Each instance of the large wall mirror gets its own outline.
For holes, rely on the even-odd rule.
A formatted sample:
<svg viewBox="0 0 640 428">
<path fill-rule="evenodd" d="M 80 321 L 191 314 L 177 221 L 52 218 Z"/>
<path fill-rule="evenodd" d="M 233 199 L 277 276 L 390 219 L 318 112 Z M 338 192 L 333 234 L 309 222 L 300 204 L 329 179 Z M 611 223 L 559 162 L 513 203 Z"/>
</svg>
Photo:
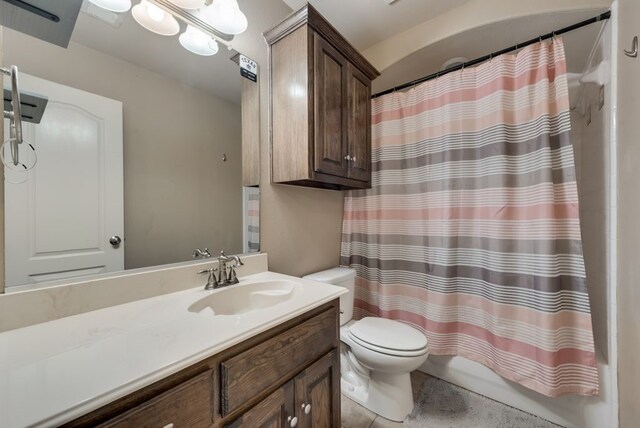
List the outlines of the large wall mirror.
<svg viewBox="0 0 640 428">
<path fill-rule="evenodd" d="M 22 105 L 46 103 L 39 123 L 24 121 L 20 160 L 24 165 L 17 167 L 4 160 L 6 290 L 23 285 L 187 261 L 202 257 L 205 247 L 214 257 L 222 250 L 231 255 L 259 250 L 258 188 L 242 186 L 242 88 L 244 84 L 237 63 L 237 52 L 221 44 L 216 55 L 199 56 L 181 47 L 178 36 L 164 37 L 147 31 L 134 20 L 131 13 L 109 13 L 85 3 L 80 12 L 67 49 L 8 28 L 3 28 L 3 65 L 18 65 Z M 5 118 L 4 140 L 9 139 L 9 122 Z M 6 159 L 11 149 L 6 144 L 2 150 Z M 4 78 L 4 88 L 9 88 L 9 80 Z M 187 26 L 180 23 L 180 34 Z"/>
</svg>

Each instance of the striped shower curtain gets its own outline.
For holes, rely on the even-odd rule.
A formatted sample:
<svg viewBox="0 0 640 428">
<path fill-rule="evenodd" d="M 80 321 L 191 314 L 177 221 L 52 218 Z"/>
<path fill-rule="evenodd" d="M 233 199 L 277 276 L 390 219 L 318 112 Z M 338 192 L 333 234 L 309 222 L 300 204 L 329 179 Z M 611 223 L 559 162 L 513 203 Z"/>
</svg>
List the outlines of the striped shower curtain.
<svg viewBox="0 0 640 428">
<path fill-rule="evenodd" d="M 392 93 L 373 100 L 373 189 L 346 193 L 341 262 L 358 270 L 355 317 L 378 316 L 407 322 L 426 333 L 431 355 L 459 355 L 483 364 L 502 376 L 548 396 L 567 394 L 594 395 L 598 393 L 597 371 L 581 241 L 577 190 L 570 133 L 570 118 L 564 49 L 561 39 L 529 46 L 515 55 L 504 55 L 473 69 L 465 69 L 422 84 L 404 93 Z"/>
</svg>

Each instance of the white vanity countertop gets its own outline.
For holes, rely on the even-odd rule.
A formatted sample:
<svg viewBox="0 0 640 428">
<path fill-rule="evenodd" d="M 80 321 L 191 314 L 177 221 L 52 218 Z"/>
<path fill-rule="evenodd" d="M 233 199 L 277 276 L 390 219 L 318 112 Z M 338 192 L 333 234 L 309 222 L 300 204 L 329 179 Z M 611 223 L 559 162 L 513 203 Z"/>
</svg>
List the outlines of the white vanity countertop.
<svg viewBox="0 0 640 428">
<path fill-rule="evenodd" d="M 200 298 L 226 290 L 205 291 L 203 287 L 163 295 L 0 333 L 0 427 L 50 426 L 65 423 L 152 383 L 336 298 L 347 291 L 342 287 L 323 285 L 307 280 L 269 272 L 242 277 L 238 286 L 248 283 L 279 280 L 292 281 L 301 287 L 289 300 L 272 307 L 239 315 L 213 316 L 211 311 L 192 312 L 187 309 Z"/>
</svg>

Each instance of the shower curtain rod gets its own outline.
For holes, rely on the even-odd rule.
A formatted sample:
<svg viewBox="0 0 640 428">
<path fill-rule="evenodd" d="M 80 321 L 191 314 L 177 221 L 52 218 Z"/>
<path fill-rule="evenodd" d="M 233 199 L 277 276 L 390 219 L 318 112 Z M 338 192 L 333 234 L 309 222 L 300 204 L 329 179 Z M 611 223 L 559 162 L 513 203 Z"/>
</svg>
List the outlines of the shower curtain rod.
<svg viewBox="0 0 640 428">
<path fill-rule="evenodd" d="M 609 19 L 612 12 L 608 11 L 597 16 L 540 36 L 535 38 L 498 51 L 455 66 L 445 70 L 440 71 L 409 82 L 375 94 L 371 97 L 374 98 L 411 87 L 427 81 L 461 69 L 479 64 L 500 55 L 511 52 L 543 40 L 549 39 L 558 35 L 566 33 L 588 25 Z"/>
</svg>

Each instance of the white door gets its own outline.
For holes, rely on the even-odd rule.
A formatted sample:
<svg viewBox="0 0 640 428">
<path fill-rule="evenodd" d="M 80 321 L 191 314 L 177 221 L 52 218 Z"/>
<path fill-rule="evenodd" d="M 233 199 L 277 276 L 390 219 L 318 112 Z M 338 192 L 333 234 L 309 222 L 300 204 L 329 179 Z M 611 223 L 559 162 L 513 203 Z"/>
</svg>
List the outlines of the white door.
<svg viewBox="0 0 640 428">
<path fill-rule="evenodd" d="M 124 269 L 123 180 L 123 152 L 122 103 L 93 94 L 21 73 L 19 78 L 20 90 L 48 97 L 49 101 L 40 124 L 23 123 L 24 139 L 36 147 L 37 165 L 27 173 L 23 183 L 15 184 L 17 174 L 5 168 L 5 237 L 6 287 L 120 270 Z M 123 241 L 119 246 L 110 245 L 110 236 L 119 236 Z M 5 119 L 5 140 L 9 126 Z"/>
</svg>

